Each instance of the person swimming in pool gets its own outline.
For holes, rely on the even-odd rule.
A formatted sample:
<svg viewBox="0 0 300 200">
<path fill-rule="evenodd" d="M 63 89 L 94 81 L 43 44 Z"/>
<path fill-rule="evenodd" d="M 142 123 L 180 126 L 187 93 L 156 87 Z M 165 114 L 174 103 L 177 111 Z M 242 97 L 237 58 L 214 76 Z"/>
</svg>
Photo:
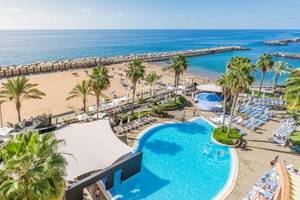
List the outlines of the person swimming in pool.
<svg viewBox="0 0 300 200">
<path fill-rule="evenodd" d="M 224 155 L 224 152 L 220 150 L 220 151 L 217 152 L 218 158 Z"/>
<path fill-rule="evenodd" d="M 203 152 L 203 155 L 208 155 L 209 151 L 208 147 L 207 149 L 206 147 Z"/>
</svg>

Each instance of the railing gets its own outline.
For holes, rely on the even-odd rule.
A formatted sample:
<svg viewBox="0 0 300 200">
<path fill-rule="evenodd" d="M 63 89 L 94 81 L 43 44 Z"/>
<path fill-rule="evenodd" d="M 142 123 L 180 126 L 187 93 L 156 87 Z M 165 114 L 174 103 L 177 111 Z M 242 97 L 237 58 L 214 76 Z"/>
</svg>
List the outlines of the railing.
<svg viewBox="0 0 300 200">
<path fill-rule="evenodd" d="M 104 178 L 106 178 L 106 190 L 107 190 L 113 187 L 114 183 L 114 176 L 115 172 L 121 170 L 121 181 L 123 181 L 138 173 L 141 169 L 142 157 L 142 152 L 138 152 L 132 155 L 129 155 L 125 158 L 104 169 L 89 176 L 71 185 L 65 192 L 65 200 L 82 200 L 83 198 L 83 189 L 103 179 Z"/>
<path fill-rule="evenodd" d="M 290 200 L 291 191 L 290 190 L 291 187 L 290 186 L 289 176 L 287 171 L 286 168 L 282 162 L 277 162 L 276 167 L 278 171 L 280 178 L 280 183 L 279 187 L 278 187 L 275 195 L 274 200 Z"/>
</svg>

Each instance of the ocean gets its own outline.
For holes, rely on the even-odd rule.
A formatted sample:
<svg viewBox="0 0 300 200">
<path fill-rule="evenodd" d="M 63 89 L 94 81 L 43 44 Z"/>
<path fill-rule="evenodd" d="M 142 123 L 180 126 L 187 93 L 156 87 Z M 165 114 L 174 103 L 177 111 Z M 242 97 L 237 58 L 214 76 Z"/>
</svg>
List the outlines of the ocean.
<svg viewBox="0 0 300 200">
<path fill-rule="evenodd" d="M 231 45 L 238 45 L 248 47 L 253 49 L 249 51 L 231 52 L 205 56 L 189 58 L 189 71 L 195 74 L 215 78 L 225 71 L 226 64 L 232 56 L 246 56 L 250 58 L 255 62 L 261 53 L 272 53 L 279 52 L 300 53 L 300 43 L 292 43 L 286 46 L 269 46 L 262 43 L 266 40 L 281 39 L 296 37 L 300 37 L 300 30 L 0 30 L 0 65 L 5 66 L 17 64 L 26 64 L 41 61 L 50 61 L 66 59 L 101 56 L 125 55 L 150 52 L 157 52 L 183 50 L 189 49 L 213 47 Z M 274 58 L 274 60 L 283 60 L 288 62 L 293 68 L 300 67 L 300 60 L 281 58 Z M 274 74 L 268 73 L 265 79 L 271 84 Z M 282 82 L 286 79 L 286 75 L 281 77 L 279 81 Z M 255 75 L 257 79 L 261 76 L 258 71 Z"/>
</svg>

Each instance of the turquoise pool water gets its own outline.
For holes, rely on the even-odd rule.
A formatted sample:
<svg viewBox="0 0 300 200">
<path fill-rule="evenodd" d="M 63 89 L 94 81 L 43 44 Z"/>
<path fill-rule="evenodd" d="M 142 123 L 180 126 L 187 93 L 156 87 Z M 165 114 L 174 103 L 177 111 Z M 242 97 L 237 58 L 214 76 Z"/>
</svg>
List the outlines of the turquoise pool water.
<svg viewBox="0 0 300 200">
<path fill-rule="evenodd" d="M 208 123 L 200 118 L 191 122 L 166 124 L 154 128 L 145 133 L 138 146 L 138 150 L 143 151 L 142 169 L 140 173 L 134 176 L 122 183 L 116 184 L 114 188 L 110 191 L 115 199 L 138 200 L 136 199 L 159 200 L 175 200 L 179 199 L 184 200 L 204 200 L 213 199 L 222 189 L 229 178 L 231 166 L 231 157 L 229 148 L 217 145 L 211 142 L 211 134 L 213 127 Z"/>
<path fill-rule="evenodd" d="M 220 96 L 220 95 L 213 93 L 201 93 L 197 95 L 197 97 L 198 103 L 197 101 L 196 106 L 202 110 L 211 111 L 213 110 L 218 111 L 222 111 L 222 105 L 219 103 L 223 101 L 223 97 Z"/>
<path fill-rule="evenodd" d="M 219 95 L 214 93 L 203 93 L 198 95 L 198 99 L 201 100 L 212 102 L 220 102 L 224 99 Z"/>
</svg>

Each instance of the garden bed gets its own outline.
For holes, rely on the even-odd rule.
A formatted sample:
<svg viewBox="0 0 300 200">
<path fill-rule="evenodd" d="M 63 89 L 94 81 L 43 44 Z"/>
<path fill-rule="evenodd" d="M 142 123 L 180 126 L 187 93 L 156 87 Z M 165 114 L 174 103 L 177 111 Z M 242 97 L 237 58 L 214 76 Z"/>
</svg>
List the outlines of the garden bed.
<svg viewBox="0 0 300 200">
<path fill-rule="evenodd" d="M 161 108 L 165 111 L 171 111 L 179 109 L 184 107 L 186 102 L 186 99 L 184 97 L 180 96 L 176 99 L 176 101 L 173 99 L 169 99 L 168 98 L 167 103 L 163 104 L 160 105 L 164 108 Z"/>
<path fill-rule="evenodd" d="M 241 136 L 238 130 L 234 129 L 231 129 L 230 133 L 227 139 L 227 127 L 224 127 L 223 131 L 221 131 L 221 128 L 215 128 L 213 134 L 213 138 L 218 142 L 225 145 L 233 146 L 237 146 L 239 145 L 241 140 Z"/>
</svg>

